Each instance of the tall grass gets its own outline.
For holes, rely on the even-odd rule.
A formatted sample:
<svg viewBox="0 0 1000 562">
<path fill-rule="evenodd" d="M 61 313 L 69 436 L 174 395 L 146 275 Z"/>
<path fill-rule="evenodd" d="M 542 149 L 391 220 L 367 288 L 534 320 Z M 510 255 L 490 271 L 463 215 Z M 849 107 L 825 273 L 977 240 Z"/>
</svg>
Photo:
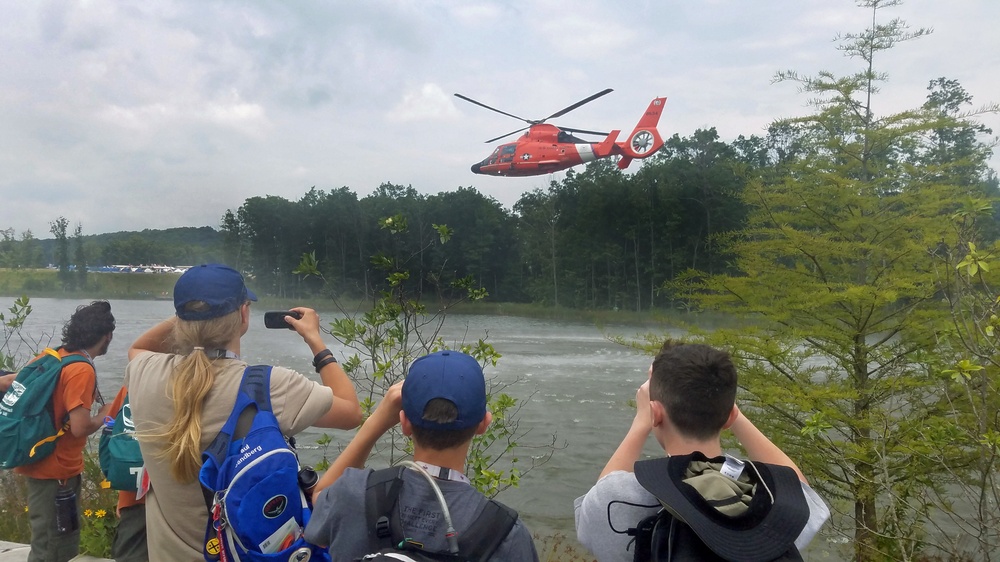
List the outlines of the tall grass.
<svg viewBox="0 0 1000 562">
<path fill-rule="evenodd" d="M 84 452 L 85 467 L 82 477 L 81 493 L 78 499 L 82 515 L 80 519 L 81 530 L 80 553 L 98 557 L 109 557 L 112 542 L 117 522 L 116 508 L 117 502 L 117 492 L 100 486 L 103 476 L 100 471 L 97 454 L 89 447 Z M 26 544 L 30 542 L 31 534 L 27 506 L 27 485 L 26 478 L 9 470 L 1 470 L 0 475 L 0 540 Z"/>
<path fill-rule="evenodd" d="M 9 296 L 18 296 L 27 294 L 35 298 L 64 298 L 68 296 L 85 296 L 89 298 L 148 298 L 169 297 L 178 274 L 132 273 L 88 273 L 85 287 L 72 292 L 65 291 L 59 283 L 56 270 L 44 269 L 0 269 L 0 295 Z"/>
</svg>

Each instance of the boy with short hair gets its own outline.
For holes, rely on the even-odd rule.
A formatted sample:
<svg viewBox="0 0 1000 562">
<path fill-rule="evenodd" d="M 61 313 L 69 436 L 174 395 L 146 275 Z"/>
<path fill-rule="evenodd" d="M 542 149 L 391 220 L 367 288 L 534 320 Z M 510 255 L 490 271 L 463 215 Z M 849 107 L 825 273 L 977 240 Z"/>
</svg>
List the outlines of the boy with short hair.
<svg viewBox="0 0 1000 562">
<path fill-rule="evenodd" d="M 314 511 L 305 531 L 306 539 L 314 544 L 327 545 L 334 561 L 355 559 L 378 550 L 378 541 L 358 506 L 365 505 L 368 477 L 372 470 L 362 468 L 377 440 L 399 422 L 404 435 L 413 438 L 413 461 L 434 478 L 446 501 L 459 538 L 466 531 L 489 500 L 471 485 L 464 473 L 465 460 L 473 437 L 486 431 L 493 415 L 487 410 L 485 380 L 480 364 L 468 354 L 446 350 L 419 358 L 412 363 L 405 381 L 391 386 L 382 401 L 317 484 L 314 494 Z M 431 552 L 448 551 L 447 527 L 441 506 L 430 484 L 414 470 L 405 470 L 397 506 L 404 536 Z M 530 533 L 518 519 L 490 560 L 538 561 Z"/>
<path fill-rule="evenodd" d="M 771 548 L 778 540 L 776 528 L 787 536 L 787 549 L 805 547 L 829 516 L 829 508 L 810 487 L 795 463 L 752 424 L 736 405 L 737 373 L 727 353 L 702 344 L 677 344 L 668 340 L 657 354 L 650 369 L 650 378 L 636 391 L 637 410 L 630 429 L 588 493 L 574 501 L 577 538 L 601 562 L 633 560 L 632 538 L 624 532 L 661 508 L 658 498 L 674 500 L 671 511 L 697 533 L 681 535 L 686 541 L 710 543 L 717 557 L 721 548 L 727 559 L 738 559 L 752 548 Z M 750 461 L 745 463 L 723 456 L 720 433 L 728 427 L 744 447 Z M 668 457 L 637 462 L 651 432 Z M 695 493 L 706 499 L 706 489 L 725 496 L 692 502 Z M 705 505 L 716 505 L 719 513 L 705 513 Z M 761 481 L 772 483 L 768 486 L 753 486 Z"/>
</svg>

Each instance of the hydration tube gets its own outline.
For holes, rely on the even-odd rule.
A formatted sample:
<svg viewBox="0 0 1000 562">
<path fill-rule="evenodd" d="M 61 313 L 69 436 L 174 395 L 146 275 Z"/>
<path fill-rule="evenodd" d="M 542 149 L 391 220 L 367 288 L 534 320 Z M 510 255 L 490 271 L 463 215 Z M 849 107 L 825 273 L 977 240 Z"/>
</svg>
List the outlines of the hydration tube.
<svg viewBox="0 0 1000 562">
<path fill-rule="evenodd" d="M 453 525 L 451 515 L 445 499 L 440 489 L 435 480 L 424 468 L 409 460 L 405 460 L 400 463 L 422 474 L 430 484 L 442 508 L 447 527 L 446 528 L 446 537 L 448 541 L 451 554 L 458 554 L 459 552 L 457 533 Z"/>
</svg>

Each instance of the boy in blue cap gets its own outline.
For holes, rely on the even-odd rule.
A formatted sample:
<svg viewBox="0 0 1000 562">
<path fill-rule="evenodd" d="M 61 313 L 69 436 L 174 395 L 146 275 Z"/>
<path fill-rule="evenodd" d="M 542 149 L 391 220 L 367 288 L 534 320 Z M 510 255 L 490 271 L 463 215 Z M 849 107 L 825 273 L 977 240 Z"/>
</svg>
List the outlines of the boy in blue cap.
<svg viewBox="0 0 1000 562">
<path fill-rule="evenodd" d="M 415 470 L 402 470 L 402 485 L 394 509 L 406 541 L 429 552 L 448 552 L 450 531 L 456 532 L 459 540 L 491 501 L 471 485 L 464 472 L 466 458 L 473 436 L 485 432 L 493 417 L 487 407 L 485 379 L 480 364 L 468 354 L 446 350 L 424 356 L 413 362 L 404 381 L 390 387 L 382 401 L 316 486 L 313 515 L 305 531 L 306 539 L 315 544 L 328 545 L 333 560 L 353 560 L 380 549 L 375 526 L 369 524 L 358 506 L 365 505 L 369 476 L 373 471 L 363 467 L 377 440 L 398 423 L 403 433 L 413 440 L 414 463 L 431 477 L 443 495 L 454 528 L 450 529 L 438 497 L 426 477 Z M 518 518 L 489 560 L 538 561 L 529 531 Z"/>
</svg>

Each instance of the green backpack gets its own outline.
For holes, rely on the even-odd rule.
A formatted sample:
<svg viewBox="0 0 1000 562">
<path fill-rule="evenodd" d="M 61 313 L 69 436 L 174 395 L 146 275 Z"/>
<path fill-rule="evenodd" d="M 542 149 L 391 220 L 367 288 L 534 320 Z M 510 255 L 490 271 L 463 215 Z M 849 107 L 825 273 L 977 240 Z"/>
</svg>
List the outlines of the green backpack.
<svg viewBox="0 0 1000 562">
<path fill-rule="evenodd" d="M 58 430 L 54 418 L 52 397 L 63 367 L 75 362 L 88 361 L 86 357 L 74 354 L 62 358 L 56 349 L 47 348 L 42 355 L 21 369 L 0 403 L 0 468 L 12 468 L 36 462 L 50 455 L 54 451 L 56 441 L 67 429 L 66 420 L 61 420 Z"/>
<path fill-rule="evenodd" d="M 132 418 L 129 400 L 126 393 L 123 405 L 112 420 L 107 420 L 102 432 L 99 443 L 99 459 L 101 470 L 112 489 L 127 491 L 137 491 L 140 486 L 144 465 Z"/>
</svg>

